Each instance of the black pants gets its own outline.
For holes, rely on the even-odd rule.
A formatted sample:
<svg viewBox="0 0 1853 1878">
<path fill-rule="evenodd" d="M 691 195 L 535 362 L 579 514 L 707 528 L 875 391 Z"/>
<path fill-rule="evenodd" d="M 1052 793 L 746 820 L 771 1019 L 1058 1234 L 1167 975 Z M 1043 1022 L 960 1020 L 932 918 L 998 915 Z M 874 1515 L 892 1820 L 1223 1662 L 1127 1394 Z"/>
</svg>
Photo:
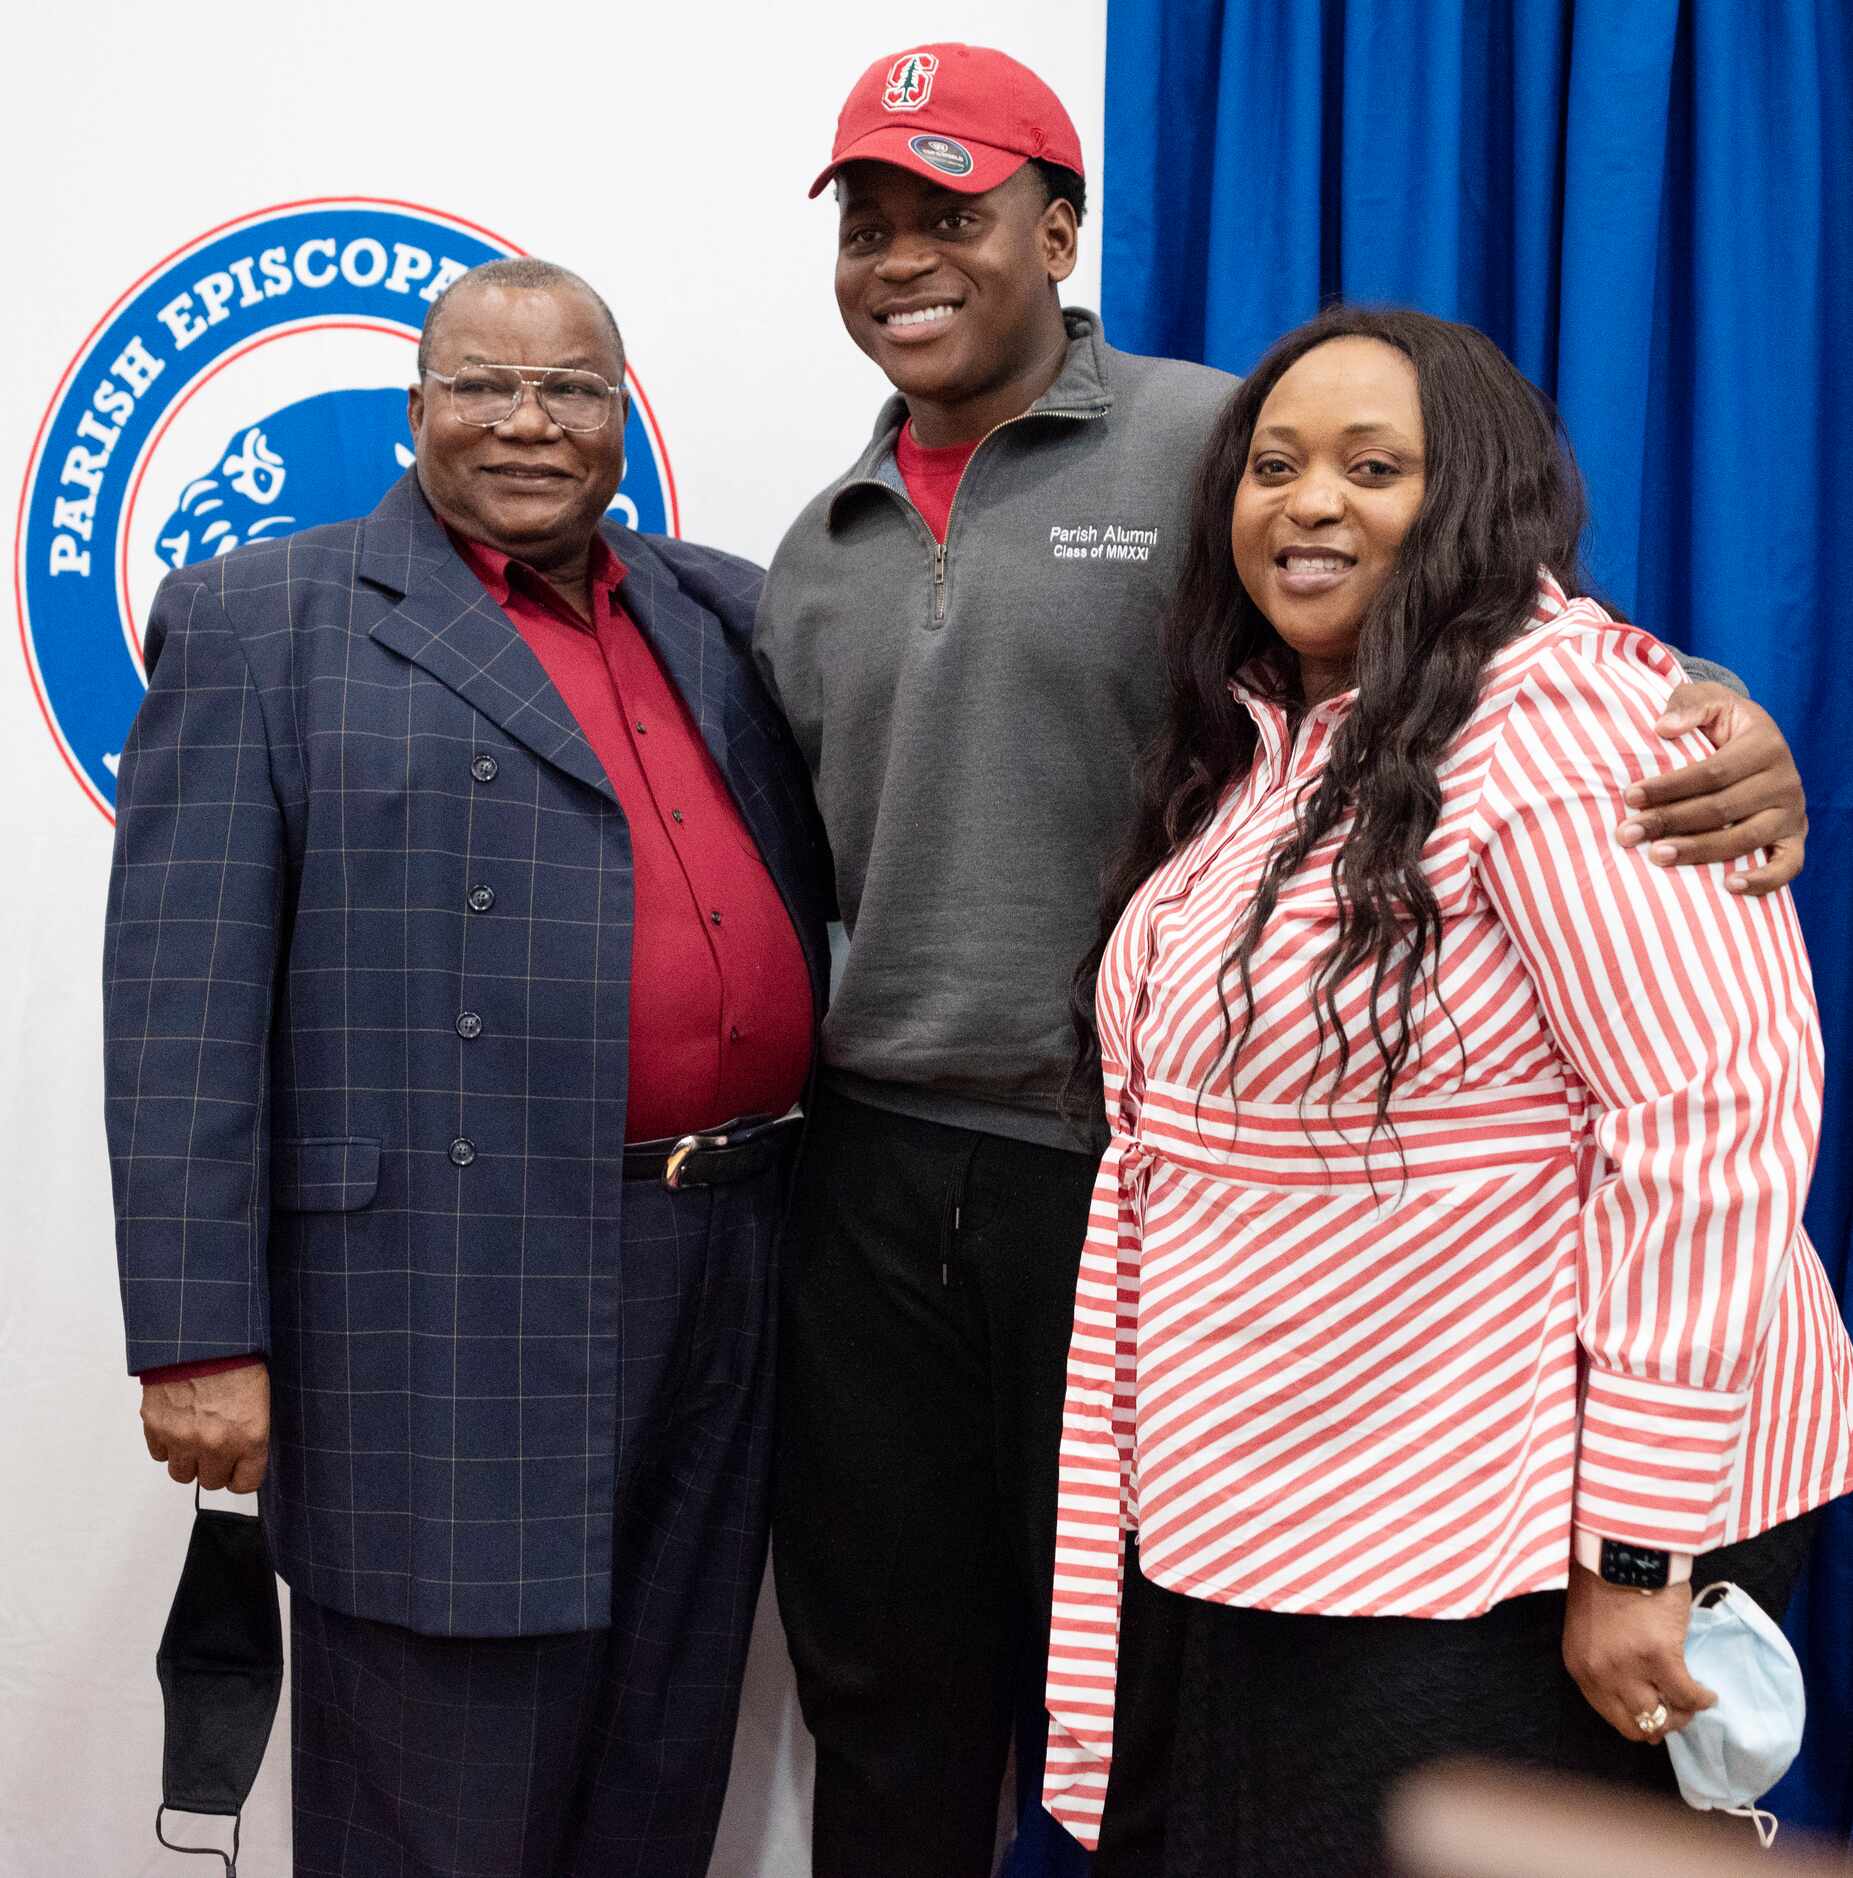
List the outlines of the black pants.
<svg viewBox="0 0 1853 1878">
<path fill-rule="evenodd" d="M 1389 1871 L 1380 1826 L 1383 1803 L 1395 1781 L 1430 1761 L 1472 1754 L 1672 1796 L 1677 1787 L 1665 1748 L 1624 1739 L 1593 1711 L 1561 1663 L 1564 1593 L 1546 1592 L 1508 1600 L 1473 1620 L 1327 1617 L 1228 1608 L 1146 1587 L 1149 1594 L 1179 1606 L 1185 1634 L 1164 1878 L 1374 1878 Z M 1729 1580 L 1779 1618 L 1793 1590 L 1814 1524 L 1808 1517 L 1695 1561 L 1695 1586 Z M 1740 1838 L 1746 1872 L 1755 1865 L 1754 1839 L 1746 1822 L 1706 1815 Z"/>
<path fill-rule="evenodd" d="M 1057 1458 L 1075 1280 L 1095 1165 L 1093 1157 L 900 1117 L 825 1092 L 814 1107 L 798 1174 L 794 1243 L 786 1251 L 773 1568 L 805 1718 L 817 1742 L 813 1878 L 983 1878 L 990 1870 L 999 1795 L 1018 1689 L 1041 1685 L 1048 1635 Z M 1138 1756 L 1115 1774 L 1115 1792 L 1138 1785 Z"/>
</svg>

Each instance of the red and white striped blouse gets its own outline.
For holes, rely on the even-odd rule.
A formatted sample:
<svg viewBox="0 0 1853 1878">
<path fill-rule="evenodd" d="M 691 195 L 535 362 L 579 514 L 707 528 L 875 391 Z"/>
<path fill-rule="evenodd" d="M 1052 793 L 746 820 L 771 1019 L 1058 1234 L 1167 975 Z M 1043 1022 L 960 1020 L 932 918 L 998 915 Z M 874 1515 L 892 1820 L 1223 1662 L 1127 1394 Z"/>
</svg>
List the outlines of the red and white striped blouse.
<svg viewBox="0 0 1853 1878">
<path fill-rule="evenodd" d="M 1817 1138 L 1822 1062 L 1809 968 L 1790 896 L 1728 896 L 1722 867 L 1660 870 L 1614 840 L 1629 784 L 1707 752 L 1698 736 L 1668 744 L 1652 728 L 1682 675 L 1662 645 L 1545 581 L 1530 632 L 1491 661 L 1479 705 L 1442 766 L 1443 808 L 1423 861 L 1444 913 L 1437 989 L 1415 1008 L 1419 1058 L 1400 1072 L 1390 1110 L 1396 1138 L 1370 1138 L 1380 1066 L 1363 1016 L 1368 967 L 1344 988 L 1352 1060 L 1331 1109 L 1332 1043 L 1308 1097 L 1316 1034 L 1310 987 L 1332 936 L 1337 829 L 1284 888 L 1252 963 L 1258 1018 L 1232 1078 L 1223 1054 L 1217 966 L 1351 699 L 1330 699 L 1292 728 L 1280 708 L 1239 690 L 1260 731 L 1255 761 L 1203 830 L 1144 882 L 1113 933 L 1096 989 L 1111 1140 L 1095 1188 L 1071 1345 L 1061 1462 L 1045 1803 L 1087 1845 L 1095 1842 L 1110 1758 L 1123 1532 L 1138 1531 L 1142 1569 L 1158 1585 L 1216 1602 L 1283 1611 L 1458 1618 L 1566 1581 L 1573 1529 L 1690 1553 L 1752 1535 L 1853 1487 L 1853 1354 L 1825 1273 L 1799 1224 Z"/>
</svg>

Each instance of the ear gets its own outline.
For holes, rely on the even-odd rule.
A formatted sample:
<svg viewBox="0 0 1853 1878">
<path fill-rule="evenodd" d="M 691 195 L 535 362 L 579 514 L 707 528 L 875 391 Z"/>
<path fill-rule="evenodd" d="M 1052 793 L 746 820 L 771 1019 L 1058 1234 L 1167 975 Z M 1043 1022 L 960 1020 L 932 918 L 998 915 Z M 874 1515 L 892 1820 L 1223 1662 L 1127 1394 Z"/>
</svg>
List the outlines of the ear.
<svg viewBox="0 0 1853 1878">
<path fill-rule="evenodd" d="M 416 445 L 421 430 L 425 412 L 425 400 L 422 380 L 408 388 L 408 400 L 407 411 L 409 430 Z"/>
<path fill-rule="evenodd" d="M 1073 272 L 1078 260 L 1078 228 L 1072 204 L 1058 199 L 1047 204 L 1038 224 L 1037 237 L 1046 272 L 1052 284 L 1058 284 L 1066 280 Z"/>
</svg>

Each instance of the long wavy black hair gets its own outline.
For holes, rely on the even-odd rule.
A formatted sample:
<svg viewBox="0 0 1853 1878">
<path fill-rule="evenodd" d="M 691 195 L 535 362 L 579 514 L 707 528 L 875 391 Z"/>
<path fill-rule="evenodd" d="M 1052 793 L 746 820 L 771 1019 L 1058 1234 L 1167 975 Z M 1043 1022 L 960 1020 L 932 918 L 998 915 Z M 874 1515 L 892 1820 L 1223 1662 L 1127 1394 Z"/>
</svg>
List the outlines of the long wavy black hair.
<svg viewBox="0 0 1853 1878">
<path fill-rule="evenodd" d="M 1438 763 L 1475 708 L 1488 658 L 1525 628 L 1543 566 L 1573 595 L 1588 591 L 1577 552 L 1586 514 L 1582 483 L 1551 405 L 1480 331 L 1410 310 L 1335 306 L 1280 340 L 1230 397 L 1196 469 L 1186 564 L 1165 626 L 1166 718 L 1138 765 L 1136 818 L 1104 876 L 1099 938 L 1075 977 L 1077 1059 L 1068 1102 L 1077 1116 L 1099 1116 L 1099 1044 L 1093 1016 L 1093 986 L 1109 936 L 1135 891 L 1160 862 L 1204 827 L 1229 784 L 1245 775 L 1256 750 L 1255 724 L 1228 688 L 1234 674 L 1257 675 L 1298 716 L 1298 663 L 1243 587 L 1231 557 L 1230 523 L 1260 410 L 1288 368 L 1316 347 L 1343 336 L 1375 339 L 1401 350 L 1415 365 L 1424 435 L 1425 493 L 1387 581 L 1360 622 L 1354 698 L 1315 786 L 1298 800 L 1293 833 L 1272 856 L 1253 900 L 1231 934 L 1219 970 L 1224 1040 L 1204 1079 L 1240 1055 L 1255 1021 L 1250 961 L 1283 886 L 1348 813 L 1355 817 L 1331 865 L 1340 915 L 1314 984 L 1318 1047 L 1305 1094 L 1318 1078 L 1329 1040 L 1336 1040 L 1335 1101 L 1353 1051 L 1338 1008 L 1342 983 L 1361 966 L 1370 966 L 1369 1030 L 1382 1061 L 1373 1134 L 1387 1122 L 1391 1087 L 1411 1053 L 1411 1006 L 1439 951 L 1439 908 L 1420 861 L 1441 809 Z"/>
</svg>

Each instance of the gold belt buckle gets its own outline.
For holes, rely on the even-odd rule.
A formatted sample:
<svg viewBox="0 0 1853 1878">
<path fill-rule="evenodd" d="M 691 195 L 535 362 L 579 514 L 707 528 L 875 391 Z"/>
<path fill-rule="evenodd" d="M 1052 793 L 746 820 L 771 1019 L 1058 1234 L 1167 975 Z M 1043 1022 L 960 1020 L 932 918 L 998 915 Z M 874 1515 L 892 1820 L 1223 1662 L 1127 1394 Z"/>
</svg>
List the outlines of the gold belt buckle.
<svg viewBox="0 0 1853 1878">
<path fill-rule="evenodd" d="M 670 1190 L 680 1190 L 683 1169 L 690 1156 L 700 1150 L 725 1147 L 730 1137 L 720 1133 L 691 1133 L 678 1139 L 669 1154 L 662 1179 L 663 1186 Z"/>
</svg>

